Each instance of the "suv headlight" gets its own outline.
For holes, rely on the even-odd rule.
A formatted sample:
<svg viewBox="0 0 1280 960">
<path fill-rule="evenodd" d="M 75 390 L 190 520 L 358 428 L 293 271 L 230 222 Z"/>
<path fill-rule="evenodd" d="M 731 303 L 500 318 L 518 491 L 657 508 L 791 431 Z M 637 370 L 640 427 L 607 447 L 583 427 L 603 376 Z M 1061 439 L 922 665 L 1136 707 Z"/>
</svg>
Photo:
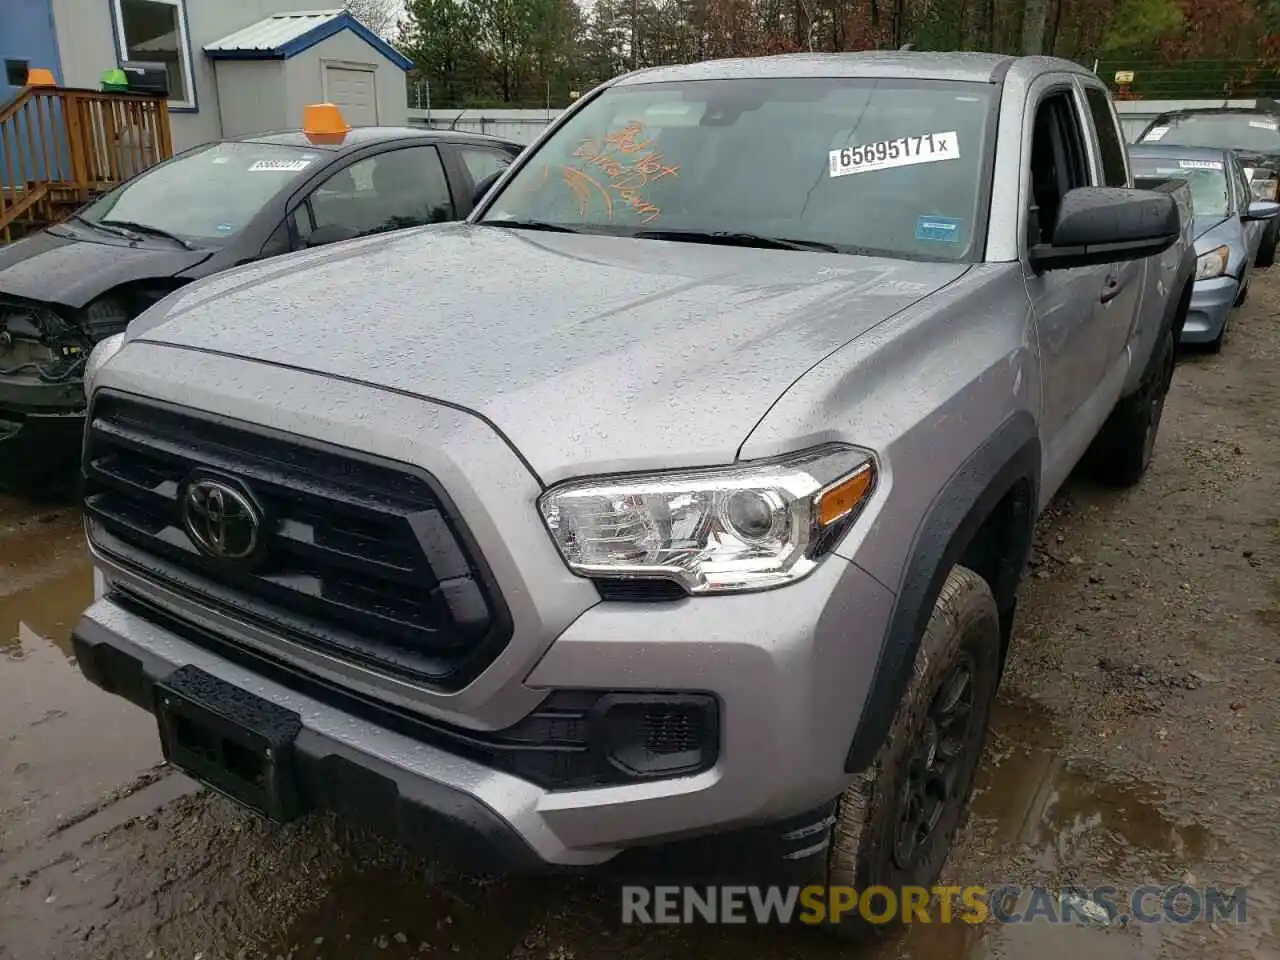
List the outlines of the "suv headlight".
<svg viewBox="0 0 1280 960">
<path fill-rule="evenodd" d="M 676 581 L 692 595 L 762 589 L 795 581 L 809 574 L 853 523 L 874 490 L 878 471 L 871 452 L 842 444 L 827 444 L 801 453 L 720 468 L 570 481 L 549 489 L 538 499 L 539 510 L 571 571 L 588 578 L 656 578 Z"/>
<path fill-rule="evenodd" d="M 1227 267 L 1229 250 L 1227 246 L 1223 245 L 1199 255 L 1197 259 L 1195 281 L 1211 279 L 1221 276 L 1226 272 Z"/>
</svg>

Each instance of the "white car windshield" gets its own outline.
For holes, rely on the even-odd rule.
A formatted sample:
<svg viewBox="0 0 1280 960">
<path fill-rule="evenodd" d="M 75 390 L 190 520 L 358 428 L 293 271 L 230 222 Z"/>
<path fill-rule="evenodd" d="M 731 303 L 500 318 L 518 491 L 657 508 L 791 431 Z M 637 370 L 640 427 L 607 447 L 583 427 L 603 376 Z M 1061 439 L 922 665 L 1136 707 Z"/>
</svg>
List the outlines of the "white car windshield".
<svg viewBox="0 0 1280 960">
<path fill-rule="evenodd" d="M 745 235 L 853 252 L 922 259 L 965 260 L 979 256 L 985 231 L 986 167 L 996 87 L 978 83 L 830 78 L 739 79 L 625 84 L 609 88 L 583 107 L 525 163 L 490 205 L 482 221 L 668 239 L 742 240 Z"/>
<path fill-rule="evenodd" d="M 1135 176 L 1163 179 L 1182 179 L 1188 181 L 1192 194 L 1193 209 L 1196 215 L 1225 217 L 1230 209 L 1228 186 L 1223 161 L 1139 158 L 1133 156 L 1132 161 Z"/>
</svg>

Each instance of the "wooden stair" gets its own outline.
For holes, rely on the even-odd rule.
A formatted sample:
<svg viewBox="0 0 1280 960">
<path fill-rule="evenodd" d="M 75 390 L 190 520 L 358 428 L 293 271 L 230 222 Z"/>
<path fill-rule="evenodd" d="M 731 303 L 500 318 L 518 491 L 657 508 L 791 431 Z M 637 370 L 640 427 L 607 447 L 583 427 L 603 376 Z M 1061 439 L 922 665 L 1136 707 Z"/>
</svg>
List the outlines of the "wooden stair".
<svg viewBox="0 0 1280 960">
<path fill-rule="evenodd" d="M 0 243 L 11 242 L 27 232 L 63 220 L 82 205 L 173 154 L 167 102 L 163 98 L 123 93 L 114 93 L 50 86 L 24 87 L 12 101 L 0 106 Z"/>
</svg>

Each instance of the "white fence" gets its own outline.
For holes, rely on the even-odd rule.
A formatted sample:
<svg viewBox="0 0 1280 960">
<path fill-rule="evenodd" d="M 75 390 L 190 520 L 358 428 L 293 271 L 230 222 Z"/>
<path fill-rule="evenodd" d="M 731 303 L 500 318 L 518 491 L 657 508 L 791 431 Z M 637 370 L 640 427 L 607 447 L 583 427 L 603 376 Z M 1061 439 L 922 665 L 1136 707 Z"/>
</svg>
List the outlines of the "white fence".
<svg viewBox="0 0 1280 960">
<path fill-rule="evenodd" d="M 409 123 L 439 129 L 453 129 L 499 137 L 523 144 L 530 144 L 553 119 L 559 115 L 562 110 L 501 109 L 441 110 L 409 109 Z"/>
</svg>

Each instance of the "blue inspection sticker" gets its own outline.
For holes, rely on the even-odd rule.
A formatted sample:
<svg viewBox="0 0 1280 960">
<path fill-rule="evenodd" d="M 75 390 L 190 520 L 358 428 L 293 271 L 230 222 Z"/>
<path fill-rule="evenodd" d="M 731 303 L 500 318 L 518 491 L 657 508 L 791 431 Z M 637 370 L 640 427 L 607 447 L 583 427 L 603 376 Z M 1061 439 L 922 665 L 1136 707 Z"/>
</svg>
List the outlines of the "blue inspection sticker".
<svg viewBox="0 0 1280 960">
<path fill-rule="evenodd" d="M 936 216 L 922 216 L 917 218 L 915 236 L 917 240 L 950 243 L 960 243 L 962 239 L 962 221 L 955 218 Z"/>
<path fill-rule="evenodd" d="M 233 232 L 235 228 L 233 224 L 227 223 L 219 223 L 215 229 L 220 233 L 229 233 Z"/>
</svg>

